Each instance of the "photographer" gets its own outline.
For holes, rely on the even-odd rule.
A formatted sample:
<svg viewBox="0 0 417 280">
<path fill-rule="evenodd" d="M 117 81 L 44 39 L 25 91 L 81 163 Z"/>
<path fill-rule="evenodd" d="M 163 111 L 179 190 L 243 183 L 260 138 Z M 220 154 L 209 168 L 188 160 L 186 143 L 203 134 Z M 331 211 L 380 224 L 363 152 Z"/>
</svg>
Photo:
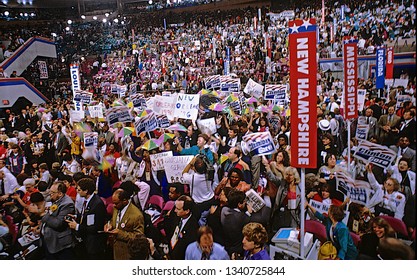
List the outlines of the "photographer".
<svg viewBox="0 0 417 280">
<path fill-rule="evenodd" d="M 214 190 L 212 186 L 213 178 L 208 172 L 208 168 L 209 164 L 207 157 L 203 155 L 196 155 L 191 161 L 185 168 L 183 171 L 183 176 L 184 182 L 190 186 L 190 195 L 194 201 L 198 210 L 197 219 L 199 219 L 201 215 L 204 211 L 208 211 L 214 203 L 215 199 L 214 194 Z"/>
</svg>

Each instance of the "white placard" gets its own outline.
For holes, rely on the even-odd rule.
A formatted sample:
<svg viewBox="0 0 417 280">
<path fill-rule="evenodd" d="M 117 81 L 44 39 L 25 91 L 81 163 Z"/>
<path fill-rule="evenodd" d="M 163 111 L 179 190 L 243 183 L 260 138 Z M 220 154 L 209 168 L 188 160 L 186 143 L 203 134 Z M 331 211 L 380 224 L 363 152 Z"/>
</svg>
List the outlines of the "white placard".
<svg viewBox="0 0 417 280">
<path fill-rule="evenodd" d="M 204 133 L 208 135 L 212 135 L 216 133 L 217 131 L 216 123 L 215 122 L 215 118 L 213 117 L 214 118 L 205 119 L 201 119 L 197 120 L 197 125 L 202 134 L 203 133 Z"/>
<path fill-rule="evenodd" d="M 153 171 L 165 170 L 164 169 L 164 158 L 168 157 L 172 157 L 173 155 L 172 151 L 167 151 L 169 152 L 164 152 L 150 155 L 151 166 Z"/>
<path fill-rule="evenodd" d="M 136 134 L 138 135 L 142 132 L 144 131 L 149 132 L 156 129 L 158 126 L 157 118 L 156 117 L 155 113 L 152 112 L 152 113 L 140 118 L 136 121 L 135 122 L 135 126 Z"/>
<path fill-rule="evenodd" d="M 369 125 L 367 124 L 358 124 L 357 126 L 355 138 L 358 140 L 367 140 L 369 129 Z"/>
<path fill-rule="evenodd" d="M 156 114 L 161 115 L 166 115 L 170 121 L 174 119 L 174 112 L 177 100 L 177 94 L 173 94 L 169 96 L 158 96 L 154 99 L 153 106 L 153 110 Z"/>
<path fill-rule="evenodd" d="M 358 104 L 358 110 L 361 111 L 363 110 L 364 106 L 365 98 L 365 94 L 366 96 L 367 91 L 363 89 L 358 89 L 358 100 L 357 98 Z"/>
<path fill-rule="evenodd" d="M 71 123 L 80 122 L 81 122 L 83 118 L 84 120 L 85 115 L 84 111 L 82 111 L 70 110 L 70 117 Z"/>
<path fill-rule="evenodd" d="M 395 79 L 394 82 L 393 87 L 403 86 L 405 88 L 407 87 L 408 83 L 409 80 L 407 79 Z"/>
<path fill-rule="evenodd" d="M 106 112 L 106 118 L 109 125 L 110 126 L 112 126 L 119 122 L 122 123 L 130 122 L 132 121 L 132 117 L 130 113 L 130 109 L 126 106 L 119 106 L 108 109 Z"/>
<path fill-rule="evenodd" d="M 182 173 L 187 164 L 195 157 L 193 156 L 173 156 L 171 157 L 166 157 L 163 159 L 164 163 L 164 167 L 168 183 L 173 183 L 178 182 L 183 184 L 185 183 L 182 176 Z"/>
<path fill-rule="evenodd" d="M 372 163 L 383 168 L 384 169 L 388 169 L 395 160 L 397 153 L 385 146 L 376 144 L 368 141 L 362 141 L 355 150 L 354 157 L 362 160 L 367 163 Z"/>
<path fill-rule="evenodd" d="M 89 113 L 91 118 L 102 118 L 104 117 L 103 112 L 103 107 L 100 105 L 96 105 L 94 106 L 88 106 Z"/>
<path fill-rule="evenodd" d="M 92 147 L 97 148 L 98 144 L 98 133 L 96 132 L 85 132 L 84 134 L 83 132 L 84 143 L 84 147 L 89 148 L 87 147 Z"/>
<path fill-rule="evenodd" d="M 178 96 L 177 100 L 175 105 L 174 116 L 179 118 L 186 119 L 196 120 L 198 115 L 198 112 L 200 95 L 185 94 L 179 93 Z"/>
<path fill-rule="evenodd" d="M 244 92 L 253 96 L 256 98 L 260 98 L 264 89 L 264 87 L 260 84 L 256 82 L 250 78 L 246 85 L 244 89 Z"/>
</svg>

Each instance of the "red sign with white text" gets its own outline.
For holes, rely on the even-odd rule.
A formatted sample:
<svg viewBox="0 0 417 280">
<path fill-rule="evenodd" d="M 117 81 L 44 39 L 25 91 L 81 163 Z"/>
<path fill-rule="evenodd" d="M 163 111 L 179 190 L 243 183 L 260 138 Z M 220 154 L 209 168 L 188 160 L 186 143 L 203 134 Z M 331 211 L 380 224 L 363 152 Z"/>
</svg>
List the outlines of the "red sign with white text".
<svg viewBox="0 0 417 280">
<path fill-rule="evenodd" d="M 352 119 L 358 117 L 357 102 L 357 91 L 358 87 L 357 83 L 358 77 L 358 59 L 357 52 L 358 54 L 357 39 L 354 37 L 344 37 L 343 53 L 344 71 L 344 115 L 345 119 Z"/>
<path fill-rule="evenodd" d="M 291 166 L 298 168 L 316 168 L 317 166 L 317 80 L 317 27 L 315 18 L 306 20 L 294 20 L 289 22 L 289 34 L 290 93 L 291 101 L 290 105 L 291 115 Z"/>
<path fill-rule="evenodd" d="M 393 75 L 394 61 L 394 51 L 393 47 L 388 47 L 387 49 L 387 53 L 386 70 L 386 74 L 385 78 L 388 79 L 393 79 Z"/>
</svg>

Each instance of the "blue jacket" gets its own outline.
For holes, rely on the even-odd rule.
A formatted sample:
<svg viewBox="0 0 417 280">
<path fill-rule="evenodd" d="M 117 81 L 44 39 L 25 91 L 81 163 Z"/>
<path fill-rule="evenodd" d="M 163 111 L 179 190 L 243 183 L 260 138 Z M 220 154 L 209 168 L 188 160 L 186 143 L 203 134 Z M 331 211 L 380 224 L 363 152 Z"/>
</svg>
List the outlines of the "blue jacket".
<svg viewBox="0 0 417 280">
<path fill-rule="evenodd" d="M 320 213 L 316 211 L 315 216 L 322 221 L 325 226 L 326 226 L 327 240 L 331 241 L 334 240 L 333 244 L 337 249 L 338 253 L 337 255 L 339 259 L 346 260 L 353 260 L 357 258 L 358 252 L 356 247 L 350 234 L 348 227 L 342 222 L 338 222 L 333 231 L 333 235 L 331 239 L 330 234 L 330 230 L 332 226 L 332 222 L 329 217 L 327 217 Z"/>
<path fill-rule="evenodd" d="M 244 260 L 271 260 L 271 258 L 266 250 L 267 249 L 264 249 L 260 251 L 259 252 L 252 255 L 250 255 L 249 251 L 245 251 L 244 256 Z"/>
</svg>

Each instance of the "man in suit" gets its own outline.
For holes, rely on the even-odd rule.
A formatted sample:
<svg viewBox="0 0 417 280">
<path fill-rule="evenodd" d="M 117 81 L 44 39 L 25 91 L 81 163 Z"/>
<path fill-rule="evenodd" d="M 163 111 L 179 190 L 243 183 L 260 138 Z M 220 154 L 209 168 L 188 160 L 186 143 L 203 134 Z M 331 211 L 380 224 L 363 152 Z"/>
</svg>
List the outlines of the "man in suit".
<svg viewBox="0 0 417 280">
<path fill-rule="evenodd" d="M 410 110 L 406 110 L 404 113 L 403 117 L 404 121 L 400 124 L 399 128 L 394 131 L 393 129 L 393 131 L 398 133 L 398 137 L 400 138 L 404 136 L 407 136 L 410 142 L 410 147 L 415 150 L 416 146 L 416 122 L 414 119 L 414 111 Z"/>
<path fill-rule="evenodd" d="M 392 149 L 392 150 L 397 153 L 397 160 L 398 160 L 403 157 L 408 158 L 410 163 L 411 163 L 411 170 L 416 173 L 416 151 L 410 148 L 410 141 L 408 137 L 404 136 L 399 139 L 397 145 L 393 145 L 388 148 Z"/>
<path fill-rule="evenodd" d="M 44 162 L 39 160 L 43 155 L 44 149 L 44 144 L 38 141 L 38 135 L 36 134 L 32 134 L 31 137 L 31 141 L 27 142 L 24 146 L 24 153 L 27 160 L 27 162 L 31 163 L 35 159 L 38 164 Z"/>
<path fill-rule="evenodd" d="M 114 206 L 113 215 L 111 221 L 104 226 L 104 231 L 108 233 L 113 243 L 113 255 L 115 260 L 127 260 L 131 259 L 128 247 L 128 242 L 136 237 L 134 236 L 139 233 L 144 234 L 144 217 L 141 211 L 131 202 L 129 194 L 126 190 L 118 189 L 113 193 L 112 199 Z"/>
<path fill-rule="evenodd" d="M 77 191 L 80 197 L 84 198 L 82 209 L 74 217 L 75 219 L 67 221 L 71 229 L 75 230 L 76 234 L 82 239 L 80 246 L 80 258 L 92 260 L 99 260 L 104 259 L 104 255 L 106 246 L 107 235 L 98 232 L 102 231 L 106 222 L 106 209 L 104 204 L 98 195 L 94 194 L 95 188 L 95 183 L 93 179 L 87 178 L 83 178 L 77 182 L 78 186 Z"/>
<path fill-rule="evenodd" d="M 71 230 L 65 221 L 65 217 L 69 214 L 74 214 L 75 209 L 74 204 L 71 198 L 65 194 L 66 192 L 66 187 L 63 182 L 58 181 L 53 184 L 50 189 L 50 197 L 53 204 L 46 212 L 40 214 L 42 223 L 41 226 L 41 245 L 44 249 L 46 259 L 59 260 L 71 260 L 74 256 L 73 250 L 74 244 Z"/>
<path fill-rule="evenodd" d="M 67 149 L 70 150 L 68 141 L 64 134 L 61 131 L 61 126 L 57 124 L 54 124 L 53 126 L 52 145 L 55 149 L 55 159 L 61 163 L 62 163 L 61 154 L 62 156 L 63 151 Z"/>
<path fill-rule="evenodd" d="M 372 137 L 373 136 L 378 135 L 378 131 L 377 120 L 374 116 L 373 118 L 373 110 L 369 108 L 367 108 L 365 112 L 365 123 L 369 125 L 368 138 L 368 139 Z"/>
<path fill-rule="evenodd" d="M 166 235 L 169 241 L 169 254 L 171 259 L 176 260 L 185 260 L 185 255 L 186 249 L 188 245 L 197 240 L 197 234 L 199 226 L 198 222 L 195 215 L 193 214 L 194 204 L 192 198 L 186 195 L 181 195 L 175 202 L 174 211 L 170 211 L 168 215 L 165 220 L 165 229 Z"/>
<path fill-rule="evenodd" d="M 38 123 L 39 119 L 32 106 L 32 108 L 29 109 L 29 113 L 28 114 L 30 126 L 32 132 L 35 132 L 36 129 L 38 125 L 37 126 L 37 121 Z"/>
<path fill-rule="evenodd" d="M 94 186 L 97 186 L 97 193 L 99 197 L 106 198 L 112 196 L 113 191 L 112 186 L 112 182 L 110 178 L 104 174 L 103 170 L 101 170 L 99 166 L 94 166 L 91 170 L 91 172 L 90 177 L 96 182 Z"/>
<path fill-rule="evenodd" d="M 21 125 L 23 131 L 27 128 L 31 128 L 30 124 L 30 120 L 29 115 L 26 109 L 27 108 L 23 108 L 22 110 L 21 108 L 21 113 L 19 117 L 20 117 Z"/>
<path fill-rule="evenodd" d="M 99 138 L 101 137 L 105 138 L 106 145 L 109 146 L 110 144 L 115 142 L 115 134 L 113 132 L 109 131 L 109 126 L 107 122 L 103 125 L 100 135 L 99 133 Z"/>
<path fill-rule="evenodd" d="M 383 145 L 389 146 L 395 144 L 395 135 L 396 134 L 392 133 L 392 129 L 398 128 L 399 127 L 401 118 L 396 115 L 395 112 L 395 107 L 391 105 L 388 109 L 388 114 L 384 115 L 381 116 L 378 122 L 379 136 L 380 140 Z"/>
</svg>

